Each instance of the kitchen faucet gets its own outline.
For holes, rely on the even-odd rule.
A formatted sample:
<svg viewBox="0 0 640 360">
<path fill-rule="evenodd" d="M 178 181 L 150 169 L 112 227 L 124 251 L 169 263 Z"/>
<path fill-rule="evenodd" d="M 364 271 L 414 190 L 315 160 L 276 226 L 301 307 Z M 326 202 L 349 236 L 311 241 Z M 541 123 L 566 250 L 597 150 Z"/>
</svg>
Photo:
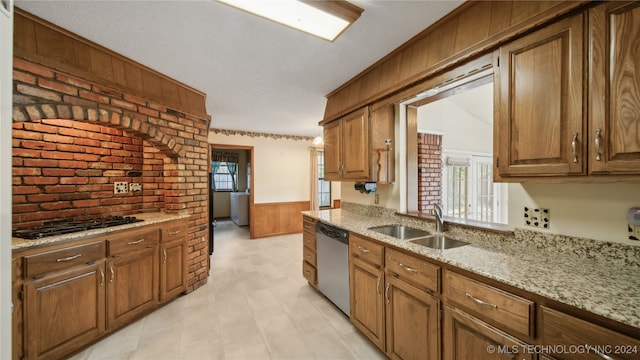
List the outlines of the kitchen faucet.
<svg viewBox="0 0 640 360">
<path fill-rule="evenodd" d="M 436 232 L 441 234 L 444 230 L 444 222 L 443 218 L 442 209 L 440 205 L 438 204 L 434 204 L 434 206 L 433 213 L 436 219 Z"/>
</svg>

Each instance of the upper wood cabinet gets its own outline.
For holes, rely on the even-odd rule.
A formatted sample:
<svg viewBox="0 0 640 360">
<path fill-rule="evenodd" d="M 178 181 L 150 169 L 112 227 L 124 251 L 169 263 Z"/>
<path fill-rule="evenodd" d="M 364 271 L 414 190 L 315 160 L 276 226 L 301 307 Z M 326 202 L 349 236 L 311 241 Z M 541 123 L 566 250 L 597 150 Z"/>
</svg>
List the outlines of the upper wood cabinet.
<svg viewBox="0 0 640 360">
<path fill-rule="evenodd" d="M 589 91 L 588 95 L 589 111 L 589 140 L 590 144 L 589 161 L 590 172 L 594 174 L 640 174 L 640 63 L 637 56 L 640 51 L 640 2 L 613 2 L 603 4 L 589 10 Z"/>
<path fill-rule="evenodd" d="M 387 106 L 370 113 L 368 106 L 335 121 L 324 124 L 324 138 L 325 180 L 334 181 L 376 181 L 380 179 L 382 183 L 389 183 L 394 181 L 394 157 L 391 143 L 387 144 L 387 140 L 393 141 L 394 135 L 394 115 L 392 106 Z"/>
<path fill-rule="evenodd" d="M 586 173 L 584 112 L 583 107 L 583 14 L 560 21 L 505 45 L 498 50 L 499 58 L 497 64 L 495 93 L 496 109 L 494 156 L 500 176 L 526 176 L 581 175 Z"/>
</svg>

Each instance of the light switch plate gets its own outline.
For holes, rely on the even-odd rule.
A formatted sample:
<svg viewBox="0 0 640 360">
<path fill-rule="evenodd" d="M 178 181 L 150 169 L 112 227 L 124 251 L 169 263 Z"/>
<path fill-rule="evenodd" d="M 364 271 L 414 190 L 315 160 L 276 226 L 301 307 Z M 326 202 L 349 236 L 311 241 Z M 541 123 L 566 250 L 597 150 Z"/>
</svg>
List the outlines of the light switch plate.
<svg viewBox="0 0 640 360">
<path fill-rule="evenodd" d="M 550 225 L 550 210 L 546 208 L 535 208 L 524 206 L 524 223 L 528 226 L 540 228 L 549 229 Z"/>
<path fill-rule="evenodd" d="M 114 194 L 123 194 L 128 193 L 128 183 L 126 182 L 114 182 Z"/>
</svg>

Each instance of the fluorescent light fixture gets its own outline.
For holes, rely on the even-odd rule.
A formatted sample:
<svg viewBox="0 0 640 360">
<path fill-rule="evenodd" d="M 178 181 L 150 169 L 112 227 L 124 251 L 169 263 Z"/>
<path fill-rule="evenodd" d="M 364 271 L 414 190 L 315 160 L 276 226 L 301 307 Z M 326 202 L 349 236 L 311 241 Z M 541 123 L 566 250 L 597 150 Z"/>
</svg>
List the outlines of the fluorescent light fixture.
<svg viewBox="0 0 640 360">
<path fill-rule="evenodd" d="M 220 2 L 253 14 L 333 42 L 345 29 L 359 18 L 363 9 L 346 1 L 318 0 L 309 1 L 287 0 L 217 0 Z"/>
</svg>

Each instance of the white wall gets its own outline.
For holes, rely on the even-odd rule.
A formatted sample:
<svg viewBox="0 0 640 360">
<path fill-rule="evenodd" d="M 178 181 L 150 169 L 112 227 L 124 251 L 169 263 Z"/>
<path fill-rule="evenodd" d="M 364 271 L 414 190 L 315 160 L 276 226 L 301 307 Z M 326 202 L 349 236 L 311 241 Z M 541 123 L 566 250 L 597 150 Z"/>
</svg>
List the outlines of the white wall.
<svg viewBox="0 0 640 360">
<path fill-rule="evenodd" d="M 493 134 L 492 123 L 484 121 L 463 109 L 448 99 L 444 99 L 422 106 L 418 108 L 418 132 L 435 132 L 443 135 L 443 150 L 467 151 L 471 152 L 492 154 L 493 148 L 492 138 Z"/>
<path fill-rule="evenodd" d="M 11 227 L 11 174 L 12 100 L 13 26 L 13 1 L 9 1 L 9 10 L 0 9 L 0 80 L 0 132 L 0 205 L 0 244 L 0 359 L 11 359 L 11 353 Z"/>
<path fill-rule="evenodd" d="M 239 135 L 227 135 L 210 132 L 208 142 L 214 144 L 253 146 L 254 162 L 255 169 L 251 170 L 255 188 L 250 190 L 254 195 L 254 203 L 309 201 L 310 161 L 309 148 L 313 142 L 308 141 L 285 139 L 275 139 L 263 137 L 254 137 Z"/>
</svg>

